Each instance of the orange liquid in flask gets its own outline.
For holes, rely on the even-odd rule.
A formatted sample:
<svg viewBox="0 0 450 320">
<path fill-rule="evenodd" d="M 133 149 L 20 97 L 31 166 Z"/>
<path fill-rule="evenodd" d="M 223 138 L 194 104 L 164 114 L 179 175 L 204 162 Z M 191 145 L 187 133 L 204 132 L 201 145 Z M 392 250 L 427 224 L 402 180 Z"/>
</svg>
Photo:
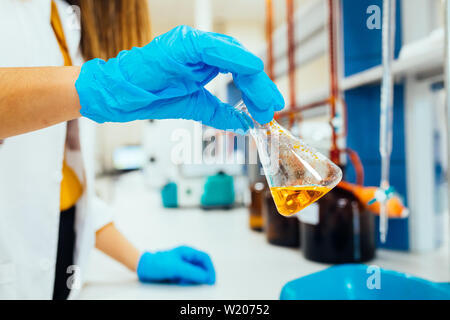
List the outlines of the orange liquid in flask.
<svg viewBox="0 0 450 320">
<path fill-rule="evenodd" d="M 316 201 L 329 192 L 332 189 L 330 188 L 318 186 L 301 186 L 297 187 L 273 187 L 270 189 L 275 203 L 280 214 L 286 216 L 290 216 L 300 211 L 311 204 Z"/>
</svg>

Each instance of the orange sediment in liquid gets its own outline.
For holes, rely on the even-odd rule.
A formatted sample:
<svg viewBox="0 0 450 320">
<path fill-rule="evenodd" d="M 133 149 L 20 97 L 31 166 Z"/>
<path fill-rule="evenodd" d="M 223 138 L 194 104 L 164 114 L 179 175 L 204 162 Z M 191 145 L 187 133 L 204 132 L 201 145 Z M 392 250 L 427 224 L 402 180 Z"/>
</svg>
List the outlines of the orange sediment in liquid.
<svg viewBox="0 0 450 320">
<path fill-rule="evenodd" d="M 332 189 L 330 188 L 318 186 L 302 186 L 298 187 L 273 187 L 270 189 L 275 203 L 280 214 L 286 216 L 290 216 L 300 211 L 311 204 L 316 201 L 329 192 Z"/>
</svg>

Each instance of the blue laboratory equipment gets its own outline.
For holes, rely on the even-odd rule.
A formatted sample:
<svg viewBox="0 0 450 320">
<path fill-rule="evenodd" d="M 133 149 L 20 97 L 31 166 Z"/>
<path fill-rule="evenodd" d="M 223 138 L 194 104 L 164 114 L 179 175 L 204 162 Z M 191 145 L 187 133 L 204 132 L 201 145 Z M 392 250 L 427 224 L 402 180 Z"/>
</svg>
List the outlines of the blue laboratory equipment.
<svg viewBox="0 0 450 320">
<path fill-rule="evenodd" d="M 280 299 L 283 300 L 450 300 L 450 283 L 438 283 L 415 277 L 408 274 L 382 269 L 375 266 L 370 266 L 362 264 L 346 264 L 328 268 L 322 271 L 305 276 L 289 282 L 282 288 Z"/>
</svg>

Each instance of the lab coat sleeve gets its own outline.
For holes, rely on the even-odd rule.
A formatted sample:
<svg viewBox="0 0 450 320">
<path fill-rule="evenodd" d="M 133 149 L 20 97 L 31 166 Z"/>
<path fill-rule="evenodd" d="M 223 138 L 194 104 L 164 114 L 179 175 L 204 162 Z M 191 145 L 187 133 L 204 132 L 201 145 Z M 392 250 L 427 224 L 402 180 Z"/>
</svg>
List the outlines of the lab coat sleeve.
<svg viewBox="0 0 450 320">
<path fill-rule="evenodd" d="M 92 218 L 93 230 L 97 231 L 113 221 L 112 208 L 108 205 L 102 200 L 96 196 L 92 196 L 89 202 L 89 213 Z"/>
</svg>

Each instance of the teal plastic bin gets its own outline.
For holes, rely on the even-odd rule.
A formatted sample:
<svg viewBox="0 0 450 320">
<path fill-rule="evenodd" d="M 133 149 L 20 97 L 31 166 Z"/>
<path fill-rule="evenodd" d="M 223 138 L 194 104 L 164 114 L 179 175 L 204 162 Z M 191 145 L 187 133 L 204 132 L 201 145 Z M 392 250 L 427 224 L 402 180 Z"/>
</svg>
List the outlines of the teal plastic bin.
<svg viewBox="0 0 450 320">
<path fill-rule="evenodd" d="M 162 188 L 161 192 L 162 202 L 164 207 L 167 208 L 177 208 L 178 206 L 177 187 L 176 183 L 172 182 L 169 183 L 168 183 Z"/>
<path fill-rule="evenodd" d="M 201 204 L 204 209 L 228 209 L 232 207 L 234 203 L 235 199 L 234 184 L 234 180 L 232 176 L 227 175 L 222 172 L 220 172 L 216 175 L 208 177 L 204 187 L 204 192 L 201 198 Z"/>
</svg>

